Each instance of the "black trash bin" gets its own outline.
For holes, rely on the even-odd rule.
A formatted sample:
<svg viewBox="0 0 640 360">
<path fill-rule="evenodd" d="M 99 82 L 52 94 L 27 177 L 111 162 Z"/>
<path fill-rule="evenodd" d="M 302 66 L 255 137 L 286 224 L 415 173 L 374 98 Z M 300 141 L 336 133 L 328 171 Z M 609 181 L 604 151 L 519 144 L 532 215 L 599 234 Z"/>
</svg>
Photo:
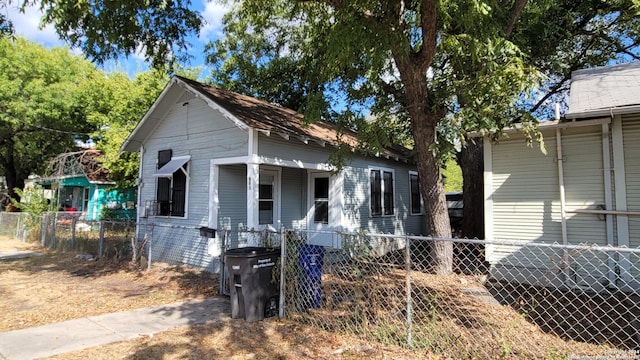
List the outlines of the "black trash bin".
<svg viewBox="0 0 640 360">
<path fill-rule="evenodd" d="M 225 260 L 229 278 L 231 302 L 232 318 L 242 318 L 250 322 L 277 315 L 278 305 L 279 285 L 274 277 L 274 271 L 278 271 L 276 265 L 280 255 L 280 248 L 253 247 L 244 247 L 225 251 Z"/>
<path fill-rule="evenodd" d="M 298 256 L 299 265 L 302 271 L 302 275 L 299 279 L 299 284 L 302 295 L 302 305 L 304 309 L 313 308 L 319 308 L 321 303 L 322 295 L 322 269 L 324 261 L 324 255 L 325 251 L 324 247 L 316 245 L 304 245 L 299 249 Z"/>
</svg>

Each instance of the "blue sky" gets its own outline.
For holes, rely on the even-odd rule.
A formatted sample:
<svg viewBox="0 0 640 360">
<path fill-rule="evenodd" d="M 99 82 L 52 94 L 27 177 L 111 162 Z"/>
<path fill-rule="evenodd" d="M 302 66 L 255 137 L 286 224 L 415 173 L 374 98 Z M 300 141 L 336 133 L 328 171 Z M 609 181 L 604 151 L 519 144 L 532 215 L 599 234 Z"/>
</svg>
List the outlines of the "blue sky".
<svg viewBox="0 0 640 360">
<path fill-rule="evenodd" d="M 36 6 L 28 7 L 23 14 L 17 10 L 17 4 L 13 1 L 6 9 L 2 9 L 13 23 L 17 35 L 23 37 L 47 47 L 64 46 L 65 44 L 57 36 L 53 27 L 49 25 L 39 30 L 40 19 L 42 14 Z M 204 0 L 193 0 L 192 8 L 200 12 L 205 20 L 205 24 L 200 33 L 200 37 L 189 39 L 194 48 L 191 53 L 194 57 L 188 67 L 204 66 L 204 60 L 202 55 L 205 44 L 222 36 L 222 17 L 229 8 L 215 2 Z M 103 69 L 107 71 L 118 70 L 124 71 L 131 76 L 137 72 L 146 69 L 147 65 L 138 54 L 129 54 L 131 55 L 104 64 Z M 76 49 L 71 50 L 76 53 L 81 53 Z"/>
</svg>

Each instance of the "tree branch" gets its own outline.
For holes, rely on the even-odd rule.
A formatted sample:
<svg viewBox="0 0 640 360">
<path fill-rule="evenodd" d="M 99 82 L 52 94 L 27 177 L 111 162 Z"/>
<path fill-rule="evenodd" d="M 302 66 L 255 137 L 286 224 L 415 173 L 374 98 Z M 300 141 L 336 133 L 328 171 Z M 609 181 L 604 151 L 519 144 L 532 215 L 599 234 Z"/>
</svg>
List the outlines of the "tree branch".
<svg viewBox="0 0 640 360">
<path fill-rule="evenodd" d="M 506 23 L 504 28 L 505 36 L 508 40 L 510 38 L 513 32 L 516 23 L 520 17 L 526 5 L 528 0 L 516 0 L 511 8 L 509 21 Z"/>
<path fill-rule="evenodd" d="M 436 52 L 437 42 L 438 0 L 423 0 L 420 10 L 420 15 L 422 35 L 422 46 L 419 52 L 414 55 L 418 61 L 422 72 L 426 72 L 432 62 Z"/>
</svg>

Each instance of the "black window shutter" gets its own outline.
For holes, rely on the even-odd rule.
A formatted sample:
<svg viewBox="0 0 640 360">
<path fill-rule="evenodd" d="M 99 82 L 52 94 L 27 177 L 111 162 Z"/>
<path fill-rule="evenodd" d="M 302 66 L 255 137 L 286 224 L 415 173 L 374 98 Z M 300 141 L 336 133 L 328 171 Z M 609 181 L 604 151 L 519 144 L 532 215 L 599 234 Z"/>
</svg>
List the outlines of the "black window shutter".
<svg viewBox="0 0 640 360">
<path fill-rule="evenodd" d="M 170 193 L 171 179 L 167 178 L 158 178 L 156 199 L 158 208 L 158 215 L 169 215 L 170 209 L 170 199 L 171 201 Z M 166 150 L 160 150 L 158 153 L 158 162 L 157 169 L 159 169 L 170 161 L 172 157 L 172 152 L 171 148 Z"/>
<path fill-rule="evenodd" d="M 394 214 L 394 200 L 393 196 L 394 192 L 393 187 L 393 173 L 385 171 L 383 175 L 384 177 L 384 209 L 385 215 L 390 215 Z"/>
<path fill-rule="evenodd" d="M 184 172 L 179 169 L 174 173 L 173 177 L 173 181 L 171 209 L 171 216 L 184 216 L 185 212 L 186 186 L 186 176 Z"/>
<path fill-rule="evenodd" d="M 381 215 L 382 211 L 381 196 L 381 179 L 379 170 L 370 170 L 370 184 L 371 200 L 370 198 L 371 206 L 371 215 Z"/>
<path fill-rule="evenodd" d="M 411 205 L 411 211 L 413 214 L 417 214 L 421 212 L 421 208 L 420 197 L 421 199 L 419 181 L 418 175 L 412 174 L 410 176 Z"/>
</svg>

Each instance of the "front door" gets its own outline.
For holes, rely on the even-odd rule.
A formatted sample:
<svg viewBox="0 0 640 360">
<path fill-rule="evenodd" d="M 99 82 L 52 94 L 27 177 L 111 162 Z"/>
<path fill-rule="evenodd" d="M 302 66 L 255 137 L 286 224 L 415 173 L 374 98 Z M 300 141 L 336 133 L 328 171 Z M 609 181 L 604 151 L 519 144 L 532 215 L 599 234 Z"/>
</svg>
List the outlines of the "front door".
<svg viewBox="0 0 640 360">
<path fill-rule="evenodd" d="M 334 247 L 338 246 L 337 234 L 335 233 L 336 227 L 336 212 L 341 210 L 335 208 L 335 201 L 336 194 L 334 180 L 330 173 L 326 172 L 309 172 L 309 200 L 308 198 L 309 209 L 307 214 L 309 234 L 308 241 L 310 244 Z"/>
<path fill-rule="evenodd" d="M 277 170 L 265 169 L 261 169 L 259 176 L 259 204 L 258 218 L 259 228 L 262 229 L 277 230 L 280 226 L 280 207 L 279 200 L 280 196 L 279 181 L 279 174 Z"/>
</svg>

